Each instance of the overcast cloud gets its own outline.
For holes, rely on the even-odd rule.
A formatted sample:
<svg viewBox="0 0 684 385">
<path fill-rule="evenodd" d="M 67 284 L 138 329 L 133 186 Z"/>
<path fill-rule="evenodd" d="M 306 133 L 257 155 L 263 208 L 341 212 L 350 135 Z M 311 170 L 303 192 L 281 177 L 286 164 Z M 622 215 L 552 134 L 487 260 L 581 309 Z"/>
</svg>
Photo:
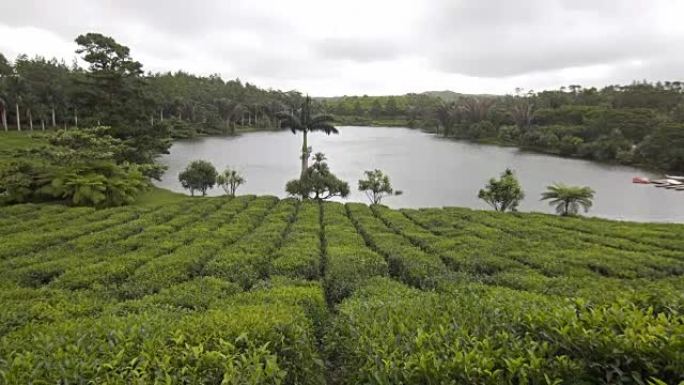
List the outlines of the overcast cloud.
<svg viewBox="0 0 684 385">
<path fill-rule="evenodd" d="M 448 89 L 468 93 L 512 93 L 516 87 L 538 90 L 573 84 L 600 86 L 637 80 L 682 80 L 684 73 L 684 2 L 677 0 L 383 0 L 291 0 L 287 1 L 185 0 L 0 0 L 0 51 L 11 59 L 22 53 L 62 58 L 69 62 L 75 58 L 73 40 L 80 33 L 95 31 L 109 35 L 131 48 L 133 57 L 142 62 L 148 71 L 173 71 L 181 69 L 198 74 L 218 73 L 227 79 L 238 78 L 267 88 L 296 89 L 320 96 L 363 94 L 376 95 Z"/>
</svg>

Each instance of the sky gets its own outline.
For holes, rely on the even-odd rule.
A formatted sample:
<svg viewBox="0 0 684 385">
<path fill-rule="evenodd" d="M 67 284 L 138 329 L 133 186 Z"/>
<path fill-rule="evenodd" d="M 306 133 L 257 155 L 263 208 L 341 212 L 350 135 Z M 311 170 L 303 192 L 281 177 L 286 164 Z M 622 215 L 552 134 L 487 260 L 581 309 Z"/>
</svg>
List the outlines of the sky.
<svg viewBox="0 0 684 385">
<path fill-rule="evenodd" d="M 10 59 L 22 54 L 55 57 L 71 62 L 76 58 L 74 37 L 87 32 L 100 32 L 131 48 L 131 56 L 142 63 L 146 71 L 161 72 L 182 70 L 200 75 L 219 74 L 225 79 L 237 78 L 265 88 L 288 90 L 294 89 L 316 96 L 399 94 L 432 90 L 449 90 L 465 93 L 508 94 L 519 88 L 537 91 L 575 84 L 600 87 L 611 84 L 626 84 L 636 80 L 682 80 L 684 76 L 684 1 L 678 0 L 261 0 L 20 0 L 0 0 L 0 52 Z"/>
</svg>

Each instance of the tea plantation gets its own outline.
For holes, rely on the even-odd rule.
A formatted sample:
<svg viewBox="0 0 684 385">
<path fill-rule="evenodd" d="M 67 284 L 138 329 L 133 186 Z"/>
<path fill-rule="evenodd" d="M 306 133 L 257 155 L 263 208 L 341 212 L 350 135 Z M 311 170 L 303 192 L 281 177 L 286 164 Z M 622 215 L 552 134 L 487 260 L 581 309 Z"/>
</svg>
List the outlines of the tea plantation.
<svg viewBox="0 0 684 385">
<path fill-rule="evenodd" d="M 456 208 L 405 210 L 359 204 L 314 203 L 264 196 L 244 196 L 236 198 L 185 198 L 166 203 L 97 210 L 56 205 L 17 205 L 0 209 L 0 384 L 625 384 L 680 384 L 684 379 L 684 225 L 637 224 L 594 219 L 562 218 L 539 214 L 504 214 Z"/>
</svg>

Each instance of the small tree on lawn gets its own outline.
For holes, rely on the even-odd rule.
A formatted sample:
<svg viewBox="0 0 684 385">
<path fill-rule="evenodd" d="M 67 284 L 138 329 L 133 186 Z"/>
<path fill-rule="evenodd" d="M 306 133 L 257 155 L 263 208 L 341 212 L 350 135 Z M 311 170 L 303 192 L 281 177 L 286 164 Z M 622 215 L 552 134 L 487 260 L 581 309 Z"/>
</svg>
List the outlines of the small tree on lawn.
<svg viewBox="0 0 684 385">
<path fill-rule="evenodd" d="M 497 211 L 504 212 L 508 210 L 512 211 L 516 211 L 518 205 L 525 195 L 517 179 L 514 174 L 509 168 L 501 175 L 500 179 L 491 178 L 485 188 L 479 191 L 478 197 L 486 202 Z"/>
<path fill-rule="evenodd" d="M 222 173 L 218 175 L 217 180 L 217 184 L 220 185 L 229 196 L 234 197 L 238 187 L 246 182 L 246 179 L 235 170 L 228 168 L 226 168 Z"/>
<path fill-rule="evenodd" d="M 384 196 L 399 195 L 403 194 L 400 190 L 395 191 L 392 186 L 388 175 L 385 175 L 379 168 L 371 171 L 368 170 L 364 171 L 366 178 L 358 181 L 358 190 L 364 192 L 372 204 L 380 204 Z"/>
<path fill-rule="evenodd" d="M 291 195 L 300 197 L 304 199 L 326 200 L 336 196 L 347 197 L 350 191 L 348 183 L 339 179 L 330 171 L 329 167 L 325 161 L 325 155 L 322 153 L 316 153 L 314 157 L 314 164 L 307 168 L 301 179 L 291 180 L 286 185 L 286 191 Z"/>
<path fill-rule="evenodd" d="M 178 177 L 183 188 L 190 190 L 192 197 L 195 191 L 201 191 L 203 196 L 205 196 L 207 190 L 213 187 L 216 183 L 217 176 L 218 174 L 214 166 L 209 162 L 202 160 L 195 160 L 190 163 L 183 172 L 180 173 Z"/>
</svg>

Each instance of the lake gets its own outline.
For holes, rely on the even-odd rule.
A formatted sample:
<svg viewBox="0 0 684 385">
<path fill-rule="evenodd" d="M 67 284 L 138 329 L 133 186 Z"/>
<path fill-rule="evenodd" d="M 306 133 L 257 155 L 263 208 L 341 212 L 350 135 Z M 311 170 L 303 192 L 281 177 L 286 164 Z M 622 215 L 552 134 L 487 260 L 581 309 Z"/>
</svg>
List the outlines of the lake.
<svg viewBox="0 0 684 385">
<path fill-rule="evenodd" d="M 484 209 L 490 208 L 477 197 L 478 190 L 484 186 L 490 177 L 497 176 L 508 167 L 515 171 L 527 196 L 519 207 L 519 211 L 535 211 L 553 213 L 553 208 L 538 199 L 546 186 L 556 181 L 568 184 L 589 186 L 596 191 L 594 205 L 588 215 L 627 220 L 684 222 L 684 191 L 667 190 L 648 185 L 631 184 L 631 178 L 635 176 L 661 177 L 643 170 L 521 151 L 515 148 L 476 144 L 446 139 L 416 129 L 375 127 L 339 127 L 340 135 L 309 134 L 309 144 L 315 152 L 325 152 L 332 171 L 339 177 L 349 183 L 352 193 L 347 201 L 367 202 L 364 193 L 356 191 L 358 181 L 363 175 L 363 171 L 378 168 L 389 174 L 395 189 L 403 190 L 404 195 L 385 198 L 383 203 L 395 208 L 457 206 Z M 209 137 L 174 142 L 169 153 L 160 160 L 168 169 L 158 186 L 180 192 L 184 191 L 176 178 L 191 160 L 202 159 L 210 161 L 220 170 L 229 165 L 239 170 L 247 178 L 247 183 L 239 188 L 238 194 L 267 194 L 285 197 L 284 187 L 287 181 L 298 177 L 300 169 L 301 134 L 294 135 L 290 131 L 249 133 L 234 137 Z M 222 189 L 214 188 L 209 195 L 223 195 Z"/>
</svg>

